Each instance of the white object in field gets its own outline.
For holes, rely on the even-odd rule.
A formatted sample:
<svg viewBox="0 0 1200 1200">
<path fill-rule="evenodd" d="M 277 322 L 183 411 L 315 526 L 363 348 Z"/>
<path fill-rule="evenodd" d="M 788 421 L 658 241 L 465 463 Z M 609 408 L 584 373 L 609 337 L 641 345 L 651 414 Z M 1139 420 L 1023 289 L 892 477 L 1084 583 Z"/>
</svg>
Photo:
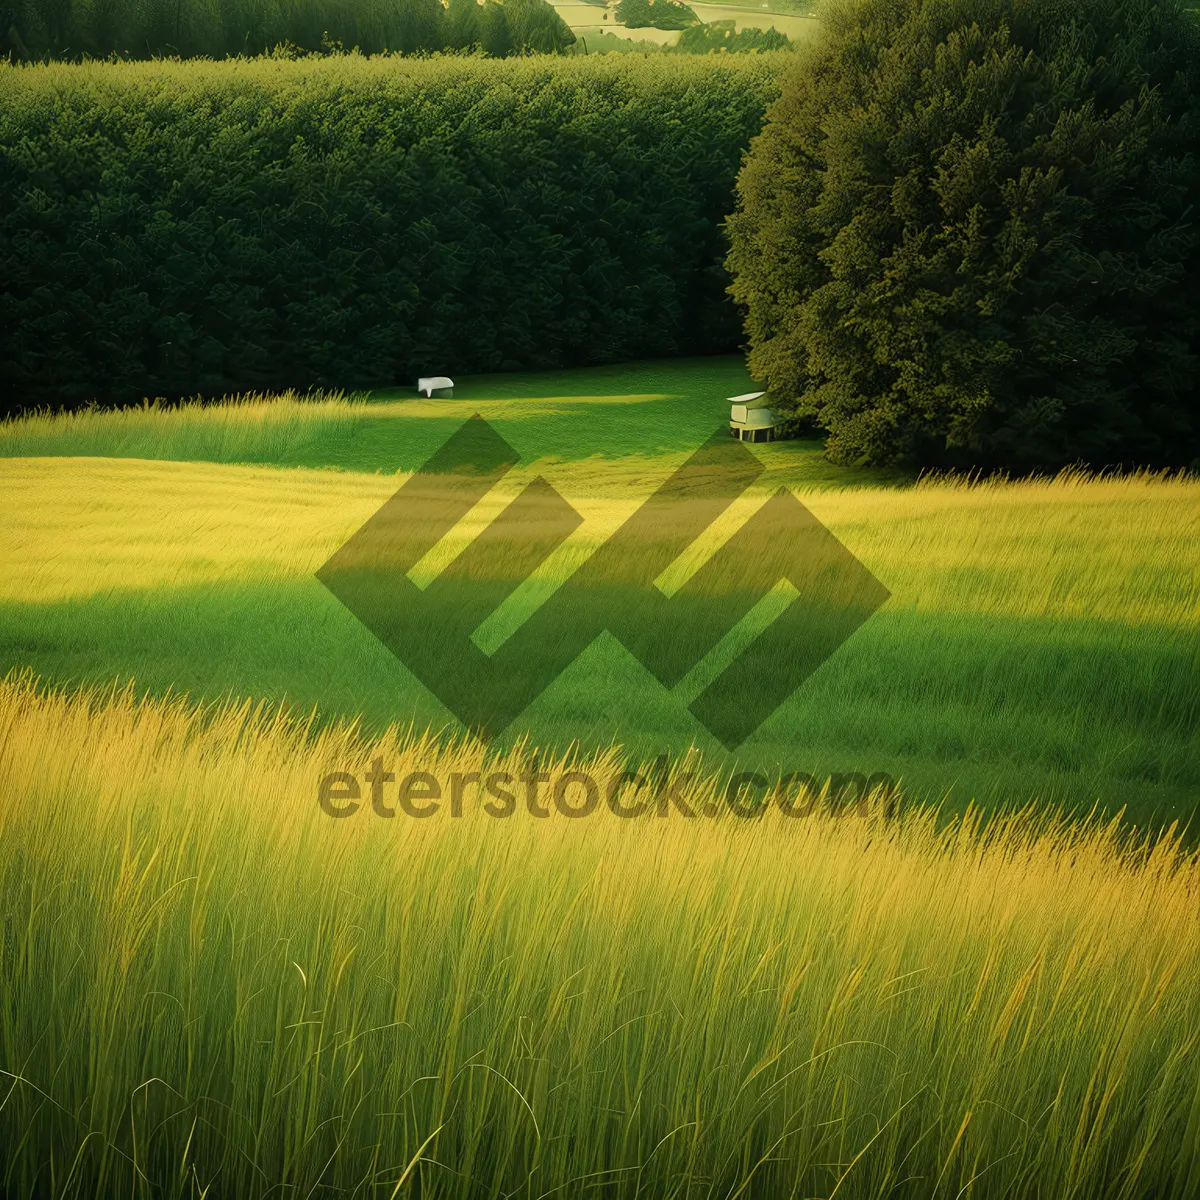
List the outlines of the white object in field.
<svg viewBox="0 0 1200 1200">
<path fill-rule="evenodd" d="M 740 440 L 761 441 L 773 440 L 778 419 L 768 400 L 766 391 L 758 391 L 729 398 L 731 406 L 730 434 Z"/>
<path fill-rule="evenodd" d="M 433 377 L 423 377 L 418 380 L 417 391 L 428 398 L 439 397 L 451 397 L 453 393 L 453 380 L 444 376 L 437 376 Z"/>
</svg>

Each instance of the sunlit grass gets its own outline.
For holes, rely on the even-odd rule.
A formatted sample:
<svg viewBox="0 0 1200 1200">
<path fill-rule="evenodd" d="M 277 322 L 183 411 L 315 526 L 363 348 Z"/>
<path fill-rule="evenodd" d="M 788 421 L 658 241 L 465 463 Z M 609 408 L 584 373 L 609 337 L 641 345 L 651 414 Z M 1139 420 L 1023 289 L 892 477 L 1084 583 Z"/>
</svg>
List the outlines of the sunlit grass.
<svg viewBox="0 0 1200 1200">
<path fill-rule="evenodd" d="M 290 456 L 326 439 L 333 430 L 347 426 L 353 429 L 365 417 L 364 395 L 348 395 L 342 392 L 303 394 L 292 391 L 270 395 L 251 393 L 210 403 L 198 400 L 176 405 L 153 402 L 117 409 L 88 408 L 60 413 L 37 411 L 0 421 L 0 458 L 56 455 L 239 462 L 286 461 Z"/>
<path fill-rule="evenodd" d="M 1069 472 L 1057 478 L 986 485 L 930 482 L 909 489 L 811 489 L 789 476 L 786 462 L 768 459 L 765 474 L 672 566 L 671 581 L 688 577 L 779 487 L 787 485 L 892 592 L 891 608 L 914 612 L 996 613 L 1022 617 L 1071 617 L 1173 626 L 1200 626 L 1200 480 L 1150 475 L 1081 479 Z M 405 477 L 96 458 L 12 459 L 0 477 L 0 501 L 11 518 L 0 529 L 0 553 L 9 568 L 1 589 L 5 599 L 40 601 L 217 579 L 308 578 L 400 485 Z M 580 528 L 531 579 L 529 587 L 564 580 L 661 484 L 687 452 L 656 461 L 634 456 L 612 463 L 538 461 L 519 465 L 492 490 L 420 565 L 432 579 L 538 475 L 547 478 L 585 519 Z"/>
<path fill-rule="evenodd" d="M 582 405 L 635 405 L 671 399 L 667 394 L 537 396 L 524 401 L 508 399 L 398 399 L 371 401 L 369 393 L 287 392 L 275 394 L 249 393 L 212 402 L 201 399 L 175 404 L 148 400 L 140 405 L 109 409 L 94 407 L 62 412 L 35 411 L 0 420 L 0 457 L 64 456 L 138 458 L 183 461 L 287 463 L 297 455 L 315 449 L 340 434 L 354 434 L 366 421 L 447 419 L 461 422 L 477 413 L 492 421 L 541 420 L 566 416 Z"/>
<path fill-rule="evenodd" d="M 485 816 L 468 789 L 463 816 L 327 818 L 316 805 L 318 782 L 331 769 L 363 773 L 375 756 L 397 775 L 526 766 L 528 748 L 488 761 L 478 744 L 437 744 L 395 729 L 370 740 L 342 727 L 313 732 L 270 713 L 235 706 L 199 715 L 182 703 L 137 702 L 132 695 L 70 699 L 12 679 L 0 687 L 0 873 L 4 918 L 0 1128 L 7 1194 L 218 1196 L 317 1194 L 546 1197 L 555 1195 L 779 1197 L 1192 1197 L 1200 1167 L 1194 1057 L 1200 1046 L 1200 863 L 1169 836 L 1150 847 L 1126 831 L 1027 812 L 982 826 L 972 815 L 946 826 L 918 811 L 893 824 L 854 815 L 618 819 L 602 808 L 586 819 Z M 602 779 L 621 759 L 610 751 L 591 766 Z M 564 762 L 541 760 L 553 781 Z"/>
<path fill-rule="evenodd" d="M 580 528 L 475 631 L 475 644 L 493 651 L 705 440 L 727 412 L 725 397 L 750 386 L 740 360 L 717 358 L 458 380 L 454 401 L 422 401 L 402 387 L 362 398 L 246 398 L 235 404 L 27 418 L 0 425 L 0 506 L 0 668 L 31 665 L 48 681 L 92 683 L 131 679 L 155 692 L 185 691 L 200 699 L 250 694 L 319 708 L 320 719 L 359 715 L 373 729 L 399 718 L 436 731 L 455 728 L 454 718 L 321 587 L 312 574 L 473 411 L 482 411 L 519 454 L 521 462 L 413 571 L 426 585 L 532 478 L 545 476 L 584 518 Z M 792 489 L 892 593 L 887 603 L 738 752 L 744 761 L 784 770 L 890 772 L 921 796 L 1009 804 L 1052 798 L 1082 809 L 1128 807 L 1146 820 L 1194 813 L 1200 778 L 1194 735 L 1200 707 L 1200 482 L 1152 475 L 1003 482 L 923 481 L 834 467 L 811 442 L 755 446 L 765 473 L 657 582 L 668 595 L 777 488 Z M 505 735 L 601 747 L 616 738 L 645 756 L 697 747 L 721 761 L 725 753 L 687 711 L 687 687 L 668 693 L 615 643 L 602 637 Z"/>
<path fill-rule="evenodd" d="M 585 519 L 577 532 L 476 633 L 494 640 L 526 618 L 711 432 L 742 368 L 720 362 L 468 381 L 450 406 L 401 396 L 245 398 L 233 404 L 27 418 L 0 426 L 0 670 L 35 668 L 0 683 L 0 1191 L 16 1196 L 354 1196 L 719 1198 L 1191 1200 L 1200 1185 L 1200 865 L 1190 828 L 1200 787 L 1200 480 L 1146 474 L 976 483 L 842 472 L 797 442 L 755 447 L 765 473 L 657 582 L 671 592 L 781 485 L 794 492 L 891 591 L 891 599 L 739 751 L 726 755 L 685 708 L 710 660 L 668 693 L 610 639 L 600 639 L 489 748 L 465 739 L 446 712 L 312 576 L 470 412 L 484 412 L 523 460 L 418 567 L 427 583 L 535 476 L 545 476 Z M 886 772 L 902 782 L 900 820 L 820 804 L 809 816 L 659 816 L 661 771 L 698 772 L 678 793 L 687 806 L 719 803 L 735 761 L 767 773 Z M 357 813 L 335 821 L 316 802 L 327 772 L 365 773 L 377 757 L 395 777 L 428 770 L 443 784 L 442 810 L 427 819 L 376 816 L 365 780 Z M 645 773 L 646 816 L 567 818 L 553 806 L 554 781 L 582 766 L 604 787 L 627 765 Z M 453 775 L 512 773 L 513 816 L 488 817 L 471 782 L 452 816 Z M 536 761 L 548 816 L 531 815 L 521 777 Z"/>
<path fill-rule="evenodd" d="M 327 468 L 386 474 L 417 469 L 466 418 L 478 413 L 495 426 L 527 464 L 541 459 L 562 463 L 590 459 L 597 478 L 616 460 L 638 460 L 651 472 L 695 447 L 728 418 L 727 398 L 753 386 L 739 357 L 724 356 L 561 371 L 511 373 L 457 379 L 453 400 L 418 398 L 414 385 L 378 390 L 369 396 L 328 393 L 242 396 L 223 402 L 168 406 L 150 403 L 119 410 L 88 410 L 71 414 L 33 414 L 0 421 L 0 458 L 46 456 L 115 457 Z M 790 474 L 811 484 L 849 485 L 887 482 L 905 476 L 893 471 L 837 468 L 823 460 L 815 443 L 805 443 L 801 453 L 790 454 Z"/>
<path fill-rule="evenodd" d="M 888 771 L 920 794 L 1011 803 L 1052 795 L 1083 808 L 1129 806 L 1145 818 L 1193 812 L 1200 774 L 1193 734 L 1200 716 L 1199 483 L 1151 476 L 1084 480 L 1074 477 L 983 486 L 941 483 L 904 488 L 814 488 L 791 476 L 781 445 L 760 482 L 659 581 L 669 591 L 776 487 L 790 481 L 813 511 L 888 588 L 892 599 L 738 753 L 775 769 Z M 249 694 L 318 706 L 323 716 L 361 714 L 372 727 L 399 718 L 439 731 L 455 721 L 320 585 L 312 574 L 399 486 L 403 476 L 130 459 L 9 459 L 0 475 L 0 504 L 9 518 L 0 528 L 0 664 L 34 667 L 49 680 L 95 682 L 132 678 L 154 691 L 185 690 L 197 698 Z M 601 641 L 509 730 L 554 742 L 599 745 L 616 738 L 646 754 L 697 745 L 707 753 L 724 754 L 686 710 L 686 694 L 668 694 L 611 641 Z M 429 579 L 535 474 L 544 474 L 586 519 L 579 531 L 478 630 L 477 642 L 497 645 L 670 473 L 685 451 L 657 460 L 633 454 L 613 461 L 523 462 L 421 567 Z"/>
</svg>

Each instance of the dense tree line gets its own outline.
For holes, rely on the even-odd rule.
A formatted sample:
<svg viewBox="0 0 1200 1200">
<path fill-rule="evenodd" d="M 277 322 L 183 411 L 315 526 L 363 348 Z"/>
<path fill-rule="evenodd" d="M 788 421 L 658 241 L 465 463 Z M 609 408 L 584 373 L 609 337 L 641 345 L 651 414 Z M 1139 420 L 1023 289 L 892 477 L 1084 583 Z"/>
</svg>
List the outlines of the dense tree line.
<svg viewBox="0 0 1200 1200">
<path fill-rule="evenodd" d="M 1200 30 L 1173 0 L 859 0 L 826 11 L 826 34 L 793 72 L 739 179 L 740 210 L 730 221 L 735 298 L 745 307 L 751 370 L 801 422 L 828 432 L 830 455 L 846 462 L 912 462 L 1037 468 L 1069 462 L 1189 464 L 1200 452 Z"/>
<path fill-rule="evenodd" d="M 748 55 L 719 62 L 684 56 L 435 60 L 351 57 L 39 66 L 0 70 L 0 391 L 24 403 L 73 403 L 318 385 L 353 387 L 409 381 L 424 373 L 533 368 L 735 350 L 741 338 L 723 267 L 723 231 L 739 163 L 776 93 L 783 56 Z"/>
<path fill-rule="evenodd" d="M 790 38 L 773 27 L 766 29 L 750 27 L 738 31 L 734 20 L 729 19 L 697 25 L 684 30 L 676 44 L 670 48 L 673 52 L 694 54 L 729 53 L 748 53 L 783 50 L 791 48 Z"/>
<path fill-rule="evenodd" d="M 576 40 L 568 27 L 547 0 L 451 0 L 448 7 L 439 0 L 0 0 L 0 40 L 12 57 L 29 59 L 121 56 L 131 58 L 255 55 L 288 46 L 311 52 L 333 47 L 358 48 L 365 54 L 387 51 L 409 53 L 476 48 L 496 58 L 512 54 L 562 52 Z"/>
<path fill-rule="evenodd" d="M 628 28 L 655 28 L 663 30 L 681 30 L 700 24 L 700 19 L 692 8 L 681 0 L 619 0 L 614 11 L 618 21 Z"/>
</svg>

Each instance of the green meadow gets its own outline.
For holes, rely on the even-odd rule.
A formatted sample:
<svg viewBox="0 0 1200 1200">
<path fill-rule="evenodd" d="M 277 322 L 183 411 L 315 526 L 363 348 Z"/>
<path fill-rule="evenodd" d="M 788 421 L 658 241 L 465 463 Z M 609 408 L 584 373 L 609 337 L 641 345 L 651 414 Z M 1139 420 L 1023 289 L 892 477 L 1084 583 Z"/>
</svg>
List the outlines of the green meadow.
<svg viewBox="0 0 1200 1200">
<path fill-rule="evenodd" d="M 520 0 L 0 0 L 0 721 L 0 1200 L 1196 1200 L 1200 1195 L 1200 466 L 1195 408 L 1197 108 L 1200 41 L 1172 0 L 730 0 L 680 5 Z M 789 434 L 762 444 L 731 439 L 731 397 L 762 394 L 747 424 Z M 414 375 L 452 374 L 452 395 L 420 396 Z"/>
<path fill-rule="evenodd" d="M 428 583 L 533 477 L 546 477 L 583 518 L 579 528 L 475 635 L 483 648 L 499 644 L 726 419 L 728 396 L 751 388 L 739 359 L 702 359 L 572 371 L 480 377 L 460 381 L 451 400 L 423 400 L 401 387 L 359 396 L 330 395 L 26 416 L 0 426 L 0 490 L 7 519 L 0 533 L 0 671 L 30 669 L 48 686 L 132 684 L 151 695 L 185 695 L 198 703 L 245 697 L 278 703 L 323 722 L 358 718 L 369 732 L 397 723 L 450 740 L 462 731 L 454 717 L 314 578 L 319 566 L 474 412 L 484 416 L 521 456 L 520 464 L 421 567 Z M 714 668 L 705 662 L 668 692 L 616 641 L 603 635 L 510 725 L 498 745 L 593 750 L 616 745 L 633 760 L 696 755 L 715 770 L 741 765 L 773 774 L 888 773 L 910 800 L 1011 807 L 1034 801 L 1079 812 L 1124 810 L 1135 823 L 1191 819 L 1200 778 L 1194 732 L 1200 712 L 1199 484 L 1188 478 L 1064 476 L 1015 482 L 913 479 L 900 473 L 833 467 L 815 443 L 797 440 L 753 447 L 765 470 L 727 517 L 692 549 L 693 568 L 780 486 L 790 488 L 888 590 L 891 598 L 734 753 L 727 752 L 686 709 Z M 756 609 L 714 653 L 730 659 L 773 617 Z"/>
</svg>

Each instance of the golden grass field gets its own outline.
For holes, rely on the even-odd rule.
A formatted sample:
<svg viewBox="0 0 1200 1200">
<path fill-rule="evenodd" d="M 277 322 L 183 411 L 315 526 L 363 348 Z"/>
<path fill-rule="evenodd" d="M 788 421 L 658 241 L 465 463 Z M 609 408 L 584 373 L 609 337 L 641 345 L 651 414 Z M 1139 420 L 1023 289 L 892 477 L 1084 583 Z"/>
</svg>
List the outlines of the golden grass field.
<svg viewBox="0 0 1200 1200">
<path fill-rule="evenodd" d="M 271 462 L 330 438 L 336 429 L 368 420 L 405 426 L 433 419 L 441 428 L 479 413 L 491 421 L 544 423 L 548 416 L 571 419 L 587 407 L 626 408 L 635 423 L 638 406 L 672 399 L 665 393 L 484 400 L 406 400 L 374 403 L 337 393 L 313 401 L 289 392 L 281 397 L 250 396 L 222 404 L 35 415 L 0 425 L 5 507 L 22 518 L 0 530 L 0 549 L 18 570 L 5 587 L 13 598 L 50 598 L 114 586 L 145 587 L 187 578 L 198 562 L 248 578 L 267 573 L 306 577 L 397 488 L 395 473 L 220 469 L 242 461 Z M 903 607 L 919 611 L 993 612 L 1028 618 L 1065 616 L 1167 626 L 1200 624 L 1196 553 L 1200 537 L 1200 480 L 1147 473 L 1099 478 L 1077 471 L 1026 480 L 926 479 L 911 487 L 869 486 L 778 443 L 754 448 L 768 469 L 676 568 L 681 578 L 693 571 L 780 486 L 789 487 L 903 598 Z M 539 571 L 539 578 L 564 579 L 689 454 L 686 447 L 655 455 L 637 454 L 635 432 L 619 458 L 540 456 L 518 465 L 443 543 L 426 566 L 431 578 L 538 475 L 546 477 L 585 516 L 585 523 Z M 100 541 L 73 535 L 72 524 L 81 517 Z M 125 531 L 144 530 L 141 545 Z"/>
<path fill-rule="evenodd" d="M 655 1198 L 1189 1200 L 1200 1192 L 1200 862 L 1193 827 L 1200 782 L 1200 481 L 1147 474 L 1006 481 L 924 480 L 834 468 L 808 443 L 756 446 L 765 474 L 658 582 L 671 592 L 780 485 L 790 488 L 887 587 L 892 598 L 735 754 L 724 753 L 686 711 L 687 679 L 668 694 L 613 642 L 594 645 L 490 747 L 472 738 L 323 589 L 312 574 L 468 415 L 480 411 L 522 455 L 520 464 L 413 572 L 430 581 L 532 477 L 546 477 L 584 518 L 578 530 L 476 633 L 496 645 L 709 435 L 742 369 L 719 361 L 465 382 L 450 404 L 335 395 L 21 418 L 0 427 L 0 1128 L 0 1194 L 18 1196 Z M 900 782 L 900 812 L 821 799 L 800 817 L 767 806 L 739 817 L 722 799 L 739 763 L 770 775 L 884 772 Z M 572 770 L 606 783 L 628 768 L 644 777 L 645 813 L 568 818 L 550 798 Z M 365 775 L 376 760 L 397 778 L 428 771 L 444 789 L 434 816 L 377 816 Z M 317 802 L 330 772 L 354 774 L 361 808 L 335 820 Z M 492 817 L 473 773 L 514 775 L 512 815 Z M 519 776 L 536 768 L 547 816 L 530 812 Z M 684 806 L 714 808 L 691 819 L 661 796 L 668 782 Z"/>
<path fill-rule="evenodd" d="M 317 733 L 250 705 L 207 710 L 120 693 L 69 698 L 12 678 L 0 688 L 0 879 L 4 890 L 6 1003 L 0 1007 L 0 1130 L 7 1195 L 297 1195 L 955 1197 L 1193 1197 L 1200 1182 L 1200 1095 L 1193 1063 L 1200 1046 L 1200 861 L 1170 835 L 1151 844 L 1119 828 L 1025 811 L 983 827 L 971 813 L 941 826 L 926 812 L 888 823 L 877 815 L 695 819 L 611 815 L 490 818 L 468 799 L 461 818 L 381 819 L 369 809 L 332 821 L 311 800 L 327 770 L 363 772 L 378 755 L 397 773 L 488 770 L 478 744 L 441 745 L 394 729 L 373 740 L 340 726 Z M 610 755 L 591 766 L 601 778 L 617 767 Z M 489 761 L 519 771 L 519 752 Z M 571 763 L 542 763 L 553 781 Z"/>
<path fill-rule="evenodd" d="M 1147 475 L 1093 480 L 1077 475 L 998 484 L 928 481 L 906 489 L 806 489 L 768 459 L 768 469 L 670 570 L 664 588 L 688 578 L 780 485 L 794 487 L 809 507 L 897 596 L 896 606 L 910 612 L 1000 614 L 1032 620 L 1048 616 L 1180 628 L 1200 623 L 1195 560 L 1200 484 Z M 0 553 L 12 567 L 2 588 L 6 599 L 48 601 L 121 589 L 152 588 L 209 579 L 306 579 L 395 491 L 403 476 L 106 458 L 9 459 L 0 484 L 6 511 L 19 519 L 0 527 Z M 432 579 L 539 474 L 548 479 L 586 519 L 578 531 L 528 580 L 528 593 L 565 578 L 644 501 L 683 454 L 671 458 L 520 463 L 421 564 L 421 574 Z"/>
<path fill-rule="evenodd" d="M 449 402 L 332 396 L 32 417 L 0 426 L 0 502 L 12 518 L 1 527 L 0 668 L 31 666 L 49 682 L 98 684 L 131 679 L 157 693 L 185 691 L 197 699 L 252 695 L 380 725 L 399 719 L 441 730 L 454 720 L 331 599 L 312 574 L 460 422 L 477 410 L 505 434 L 523 460 L 417 568 L 413 578 L 426 584 L 535 476 L 547 478 L 584 518 L 579 528 L 475 633 L 488 651 L 500 644 L 689 454 L 736 378 L 695 400 L 704 373 L 690 368 L 620 379 L 612 370 L 551 378 L 545 387 L 482 385 Z M 814 449 L 782 442 L 756 448 L 765 473 L 657 582 L 669 595 L 780 486 L 788 487 L 892 593 L 882 610 L 742 750 L 743 757 L 772 770 L 889 772 L 923 799 L 1015 803 L 1038 800 L 1130 810 L 1147 822 L 1187 817 L 1200 783 L 1193 733 L 1200 716 L 1200 482 L 1152 475 L 1092 478 L 1079 474 L 1013 482 L 911 481 L 832 467 Z M 597 644 L 513 730 L 553 745 L 622 743 L 646 755 L 696 748 L 720 759 L 724 752 L 685 711 L 691 679 L 668 695 L 613 645 Z"/>
</svg>

